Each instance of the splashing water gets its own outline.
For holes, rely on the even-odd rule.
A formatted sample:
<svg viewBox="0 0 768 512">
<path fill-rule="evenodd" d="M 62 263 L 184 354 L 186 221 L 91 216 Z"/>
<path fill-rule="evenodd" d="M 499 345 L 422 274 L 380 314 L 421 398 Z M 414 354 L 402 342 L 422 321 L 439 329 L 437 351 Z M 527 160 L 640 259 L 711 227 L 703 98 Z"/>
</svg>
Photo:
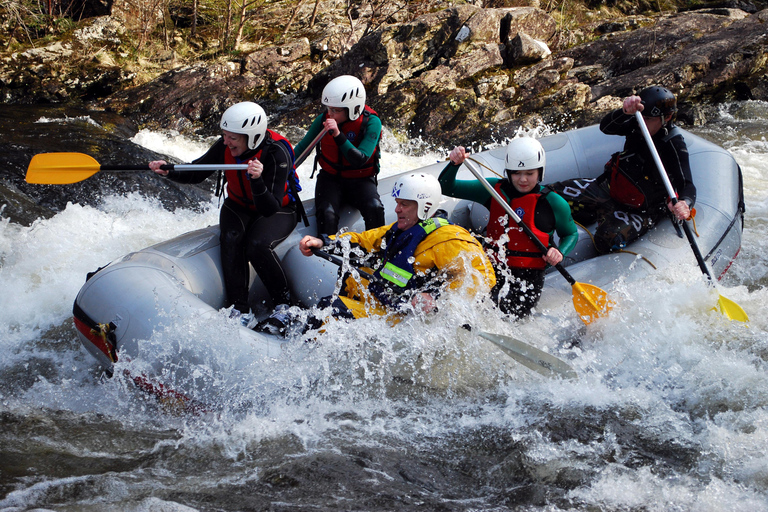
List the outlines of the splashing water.
<svg viewBox="0 0 768 512">
<path fill-rule="evenodd" d="M 761 312 L 767 299 L 768 262 L 761 246 L 768 229 L 767 104 L 749 102 L 725 106 L 718 122 L 696 132 L 730 149 L 743 169 L 747 212 L 742 251 L 721 285 L 752 317 L 748 327 L 709 310 L 716 301 L 692 258 L 638 283 L 618 278 L 611 291 L 621 306 L 587 328 L 574 318 L 570 304 L 516 324 L 504 322 L 497 311 L 460 293 L 446 295 L 437 314 L 429 317 L 414 315 L 393 327 L 380 318 L 330 323 L 318 342 L 290 344 L 280 358 L 254 358 L 238 340 L 234 325 L 225 316 L 178 321 L 145 341 L 165 363 L 162 370 L 206 389 L 212 409 L 200 415 L 178 414 L 171 403 L 160 403 L 139 392 L 121 370 L 142 373 L 148 361 L 119 362 L 114 378 L 101 382 L 92 358 L 79 345 L 70 319 L 72 302 L 88 273 L 127 253 L 219 221 L 215 199 L 202 213 L 191 208 L 167 212 L 158 201 L 137 195 L 106 197 L 98 208 L 70 205 L 56 216 L 25 227 L 0 221 L 0 345 L 0 398 L 3 427 L 0 431 L 0 508 L 167 510 L 315 509 L 320 510 L 718 510 L 768 511 L 768 326 Z M 514 336 L 569 361 L 581 377 L 577 382 L 545 379 L 524 369 L 473 333 L 479 329 Z M 382 169 L 387 175 L 443 160 L 448 151 L 429 151 L 418 140 L 405 149 L 385 137 Z M 205 151 L 208 141 L 190 141 L 173 134 L 140 133 L 136 140 L 188 161 Z M 303 165 L 299 172 L 306 184 L 312 168 Z"/>
</svg>

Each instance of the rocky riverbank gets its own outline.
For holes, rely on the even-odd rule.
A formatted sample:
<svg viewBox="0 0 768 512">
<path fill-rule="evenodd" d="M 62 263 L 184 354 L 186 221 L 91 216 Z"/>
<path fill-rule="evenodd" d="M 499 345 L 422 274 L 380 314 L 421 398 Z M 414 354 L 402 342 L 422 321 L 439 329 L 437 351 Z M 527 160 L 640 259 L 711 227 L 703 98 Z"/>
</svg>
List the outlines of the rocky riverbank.
<svg viewBox="0 0 768 512">
<path fill-rule="evenodd" d="M 217 133 L 219 115 L 228 105 L 248 98 L 260 102 L 272 116 L 271 127 L 294 130 L 304 128 L 319 111 L 317 98 L 330 77 L 353 73 L 366 83 L 370 104 L 397 136 L 447 145 L 483 140 L 502 140 L 515 134 L 519 128 L 543 123 L 563 129 L 594 123 L 622 97 L 652 83 L 665 85 L 679 95 L 681 124 L 704 124 L 709 110 L 721 102 L 752 99 L 768 101 L 768 12 L 763 4 L 732 3 L 737 5 L 666 14 L 607 17 L 610 11 L 593 11 L 582 25 L 565 31 L 554 15 L 536 7 L 485 8 L 462 3 L 414 17 L 392 15 L 375 30 L 360 22 L 347 34 L 339 21 L 341 13 L 329 12 L 314 29 L 312 38 L 302 37 L 240 53 L 237 58 L 179 62 L 172 49 L 147 67 L 170 69 L 150 80 L 134 66 L 118 64 L 125 53 L 125 22 L 114 14 L 81 21 L 65 38 L 42 46 L 0 55 L 0 91 L 6 104 L 28 105 L 53 104 L 63 108 L 102 112 L 111 120 L 102 126 L 105 137 L 69 141 L 69 149 L 108 157 L 127 150 L 113 140 L 142 127 L 209 135 Z M 36 120 L 5 115 L 3 150 L 10 171 L 2 184 L 41 203 L 39 186 L 33 190 L 22 181 L 26 164 L 36 152 L 58 150 L 38 136 L 44 127 L 21 127 Z M 288 17 L 291 13 L 272 5 L 270 15 Z M 30 133 L 11 142 L 8 133 Z"/>
</svg>

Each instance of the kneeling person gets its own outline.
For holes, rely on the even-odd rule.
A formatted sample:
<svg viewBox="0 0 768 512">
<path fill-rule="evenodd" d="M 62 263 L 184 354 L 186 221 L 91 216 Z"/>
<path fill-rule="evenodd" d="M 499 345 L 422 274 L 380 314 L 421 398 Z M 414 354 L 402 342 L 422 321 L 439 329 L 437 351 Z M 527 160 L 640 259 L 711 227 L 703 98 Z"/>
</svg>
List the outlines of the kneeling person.
<svg viewBox="0 0 768 512">
<path fill-rule="evenodd" d="M 357 282 L 350 278 L 339 297 L 325 297 L 320 305 L 333 305 L 335 316 L 341 318 L 355 318 L 404 312 L 411 306 L 425 312 L 435 311 L 438 294 L 445 288 L 456 289 L 465 285 L 475 293 L 487 293 L 495 283 L 494 270 L 481 245 L 469 232 L 443 218 L 432 216 L 437 212 L 441 197 L 440 185 L 434 176 L 418 173 L 402 177 L 395 182 L 392 192 L 396 202 L 397 223 L 359 233 L 342 233 L 327 248 L 330 252 L 341 252 L 343 239 L 348 239 L 350 245 L 377 256 L 378 260 L 371 272 L 376 279 L 372 282 L 362 282 L 366 289 L 361 289 Z M 325 244 L 321 238 L 306 236 L 300 241 L 300 251 L 306 256 L 311 256 L 314 250 L 323 248 Z"/>
</svg>

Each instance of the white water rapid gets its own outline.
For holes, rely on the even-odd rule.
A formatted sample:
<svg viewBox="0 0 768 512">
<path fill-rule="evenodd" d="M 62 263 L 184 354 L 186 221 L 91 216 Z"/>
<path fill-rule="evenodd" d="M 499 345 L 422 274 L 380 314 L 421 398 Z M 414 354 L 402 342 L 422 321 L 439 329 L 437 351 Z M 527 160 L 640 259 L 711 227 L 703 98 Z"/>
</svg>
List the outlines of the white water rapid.
<svg viewBox="0 0 768 512">
<path fill-rule="evenodd" d="M 78 343 L 71 319 L 73 301 L 87 274 L 125 254 L 219 221 L 215 198 L 202 213 L 192 208 L 166 211 L 156 199 L 135 194 L 105 197 L 98 209 L 72 204 L 51 218 L 26 227 L 0 220 L 0 510 L 155 511 L 220 510 L 445 510 L 554 512 L 564 510 L 646 511 L 768 511 L 768 314 L 768 257 L 763 249 L 768 230 L 768 103 L 748 102 L 728 105 L 710 125 L 691 130 L 729 149 L 743 169 L 747 219 L 741 253 L 720 285 L 721 293 L 741 305 L 751 317 L 748 327 L 710 310 L 716 300 L 707 292 L 695 260 L 636 284 L 618 281 L 610 293 L 620 298 L 621 309 L 586 329 L 562 311 L 545 312 L 545 319 L 507 326 L 510 334 L 568 359 L 580 376 L 578 381 L 549 380 L 522 367 L 480 339 L 456 327 L 468 321 L 491 326 L 493 311 L 477 311 L 473 303 L 457 300 L 426 322 L 415 319 L 391 328 L 376 319 L 332 326 L 315 348 L 251 370 L 237 367 L 238 346 L 211 323 L 182 324 L 151 339 L 159 347 L 174 347 L 179 339 L 196 339 L 199 350 L 190 356 L 191 371 L 210 385 L 224 405 L 219 414 L 180 415 L 142 393 L 119 375 L 102 382 L 92 357 Z M 387 175 L 443 160 L 449 149 L 425 151 L 418 140 L 403 146 L 387 135 L 381 167 Z M 134 141 L 188 161 L 204 152 L 210 141 L 192 141 L 176 135 L 141 131 Z M 310 159 L 300 170 L 305 196 L 311 195 Z M 563 343 L 579 340 L 573 349 Z"/>
</svg>

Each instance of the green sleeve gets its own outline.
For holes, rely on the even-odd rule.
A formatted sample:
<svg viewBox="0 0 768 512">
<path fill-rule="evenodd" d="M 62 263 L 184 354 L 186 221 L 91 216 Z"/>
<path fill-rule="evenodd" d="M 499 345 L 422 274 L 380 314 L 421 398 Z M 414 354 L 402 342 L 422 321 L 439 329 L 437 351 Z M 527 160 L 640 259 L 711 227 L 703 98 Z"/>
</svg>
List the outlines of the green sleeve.
<svg viewBox="0 0 768 512">
<path fill-rule="evenodd" d="M 300 142 L 294 146 L 294 153 L 297 157 L 302 154 L 309 145 L 314 139 L 323 129 L 323 113 L 314 119 L 307 132 Z"/>
<path fill-rule="evenodd" d="M 382 124 L 380 118 L 375 115 L 370 115 L 366 124 L 364 138 L 356 148 L 349 140 L 345 139 L 339 148 L 343 156 L 349 161 L 356 161 L 354 156 L 350 157 L 349 153 L 354 151 L 364 154 L 363 160 L 368 160 L 373 154 L 379 142 L 382 130 Z"/>
<path fill-rule="evenodd" d="M 456 175 L 460 167 L 449 161 L 448 165 L 442 171 L 438 179 L 441 186 L 442 193 L 447 196 L 469 200 L 488 206 L 492 196 L 478 180 L 456 180 Z M 497 178 L 491 178 L 487 180 L 492 187 L 500 180 Z"/>
<path fill-rule="evenodd" d="M 545 196 L 552 208 L 555 216 L 555 229 L 560 239 L 559 244 L 559 250 L 564 255 L 568 254 L 575 246 L 579 238 L 577 226 L 573 220 L 571 209 L 566 200 L 556 193 L 550 192 Z"/>
</svg>

